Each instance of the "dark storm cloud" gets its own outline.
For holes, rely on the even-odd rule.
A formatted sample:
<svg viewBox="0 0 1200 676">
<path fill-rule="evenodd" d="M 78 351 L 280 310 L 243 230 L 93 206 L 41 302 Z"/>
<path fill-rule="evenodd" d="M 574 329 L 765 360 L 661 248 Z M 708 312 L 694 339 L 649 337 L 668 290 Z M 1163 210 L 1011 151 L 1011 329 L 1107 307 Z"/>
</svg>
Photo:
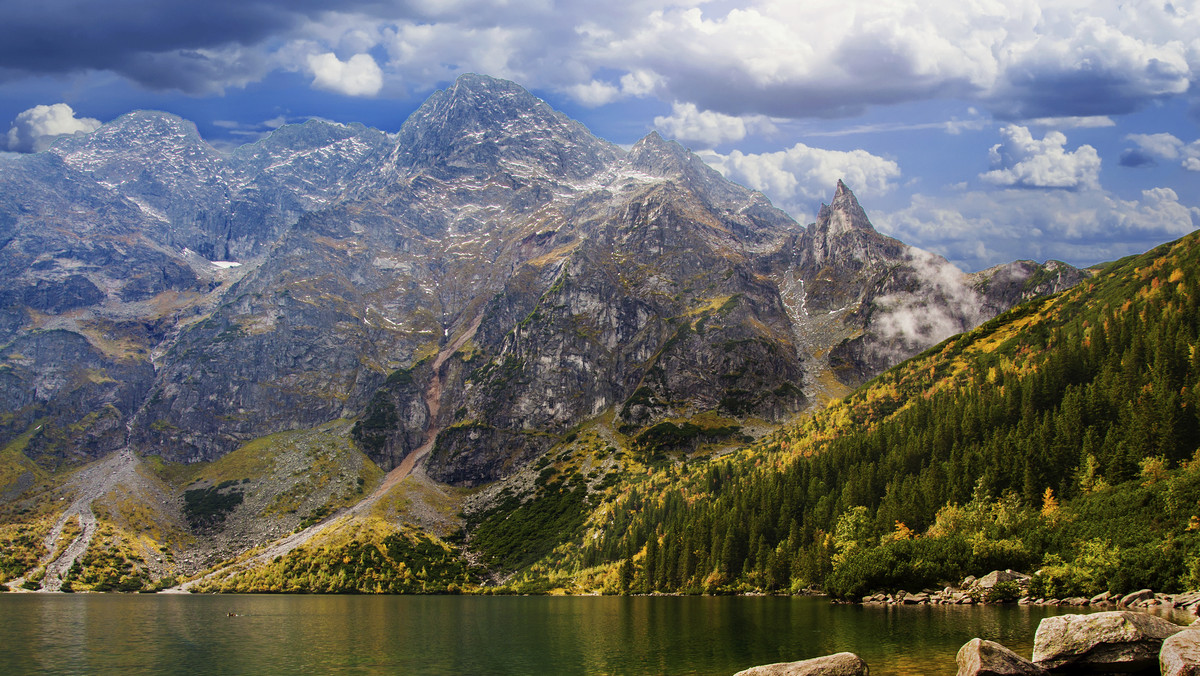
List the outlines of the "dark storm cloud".
<svg viewBox="0 0 1200 676">
<path fill-rule="evenodd" d="M 274 69 L 309 71 L 308 58 L 334 52 L 342 60 L 369 49 L 388 80 L 409 90 L 429 89 L 465 70 L 475 70 L 566 93 L 585 105 L 599 105 L 623 98 L 648 96 L 728 115 L 763 115 L 782 118 L 855 116 L 870 108 L 933 99 L 957 99 L 979 104 L 1001 119 L 1121 115 L 1188 91 L 1197 52 L 1186 47 L 1200 28 L 1200 19 L 1167 7 L 1144 7 L 1132 14 L 1112 0 L 1092 4 L 1017 0 L 1004 4 L 967 0 L 953 11 L 929 12 L 928 3 L 906 0 L 885 3 L 820 0 L 793 3 L 747 0 L 686 5 L 669 0 L 622 0 L 606 3 L 604 13 L 584 1 L 438 0 L 115 0 L 105 3 L 94 0 L 32 0 L 7 9 L 0 24 L 0 79 L 88 70 L 110 70 L 150 88 L 205 93 L 260 80 Z"/>
<path fill-rule="evenodd" d="M 1072 70 L 1046 69 L 1025 71 L 1015 70 L 990 99 L 993 110 L 999 118 L 1017 120 L 1046 117 L 1122 115 L 1140 110 L 1155 100 L 1176 96 L 1183 80 L 1180 72 L 1168 71 L 1152 63 L 1149 67 L 1140 70 L 1132 68 L 1125 69 L 1080 67 Z"/>
<path fill-rule="evenodd" d="M 68 0 L 33 1 L 9 4 L 0 23 L 0 75 L 9 78 L 21 75 L 56 74 L 87 70 L 113 70 L 151 88 L 176 88 L 194 92 L 204 90 L 218 76 L 223 80 L 237 80 L 240 73 L 262 72 L 261 55 L 238 54 L 237 47 L 255 45 L 330 10 L 371 12 L 381 6 L 375 1 L 287 0 L 207 0 L 196 2 L 173 0 L 113 0 L 109 2 L 72 2 Z M 390 5 L 392 14 L 405 14 L 404 5 Z M 205 53 L 217 49 L 218 55 Z"/>
</svg>

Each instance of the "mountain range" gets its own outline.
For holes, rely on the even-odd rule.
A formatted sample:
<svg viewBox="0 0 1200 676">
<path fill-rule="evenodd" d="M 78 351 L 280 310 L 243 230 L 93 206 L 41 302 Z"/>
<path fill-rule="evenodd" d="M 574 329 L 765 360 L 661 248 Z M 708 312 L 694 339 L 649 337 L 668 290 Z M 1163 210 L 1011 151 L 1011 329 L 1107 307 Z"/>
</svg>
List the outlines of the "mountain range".
<svg viewBox="0 0 1200 676">
<path fill-rule="evenodd" d="M 122 579 L 169 579 L 344 517 L 372 514 L 394 532 L 413 527 L 444 537 L 466 525 L 465 546 L 498 507 L 547 488 L 604 492 L 640 462 L 719 455 L 771 432 L 949 337 L 968 330 L 1023 302 L 1070 288 L 1092 275 L 1064 263 L 1020 261 L 968 275 L 940 257 L 878 233 L 850 189 L 841 182 L 814 222 L 803 227 L 757 192 L 730 182 L 680 145 L 651 133 L 628 149 L 608 143 L 511 82 L 466 74 L 428 99 L 395 134 L 316 120 L 283 127 L 226 155 L 206 144 L 192 124 L 168 113 L 132 112 L 86 134 L 63 137 L 44 153 L 0 159 L 0 507 L 8 524 L 43 544 L 5 570 L 47 581 L 46 589 L 85 578 L 78 567 L 102 541 L 140 573 Z M 587 437 L 604 451 L 571 481 L 544 477 L 550 460 Z"/>
</svg>

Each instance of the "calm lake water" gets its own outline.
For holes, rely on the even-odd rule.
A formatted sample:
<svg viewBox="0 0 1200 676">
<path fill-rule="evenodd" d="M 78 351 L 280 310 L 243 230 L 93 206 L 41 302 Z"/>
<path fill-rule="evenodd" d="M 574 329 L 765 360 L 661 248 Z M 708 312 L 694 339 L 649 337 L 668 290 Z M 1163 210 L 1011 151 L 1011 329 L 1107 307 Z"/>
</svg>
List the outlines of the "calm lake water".
<svg viewBox="0 0 1200 676">
<path fill-rule="evenodd" d="M 914 606 L 890 608 L 834 605 L 820 598 L 724 597 L 719 598 L 250 596 L 182 595 L 56 595 L 0 594 L 0 670 L 7 674 L 102 674 L 106 673 L 215 674 L 339 673 L 350 674 L 728 674 L 754 665 L 802 659 L 843 651 L 859 653 L 875 674 L 955 674 L 954 656 L 963 643 L 976 636 L 998 641 L 1028 657 L 1039 619 L 1068 610 L 1055 608 Z"/>
</svg>

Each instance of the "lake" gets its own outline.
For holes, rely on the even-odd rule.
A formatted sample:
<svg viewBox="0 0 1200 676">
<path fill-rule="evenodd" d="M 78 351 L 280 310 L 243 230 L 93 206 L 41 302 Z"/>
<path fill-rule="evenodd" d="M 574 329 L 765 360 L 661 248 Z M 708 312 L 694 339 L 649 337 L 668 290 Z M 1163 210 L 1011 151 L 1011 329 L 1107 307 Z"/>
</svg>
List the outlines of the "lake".
<svg viewBox="0 0 1200 676">
<path fill-rule="evenodd" d="M 955 674 L 954 656 L 963 643 L 976 636 L 996 640 L 1028 657 L 1040 618 L 1069 611 L 1065 608 L 941 606 L 874 607 L 834 605 L 821 598 L 745 597 L 542 597 L 32 594 L 0 593 L 0 666 L 9 674 L 88 674 L 111 673 L 198 674 L 336 673 L 349 674 L 662 674 L 728 675 L 750 666 L 848 651 L 860 654 L 875 674 Z"/>
</svg>

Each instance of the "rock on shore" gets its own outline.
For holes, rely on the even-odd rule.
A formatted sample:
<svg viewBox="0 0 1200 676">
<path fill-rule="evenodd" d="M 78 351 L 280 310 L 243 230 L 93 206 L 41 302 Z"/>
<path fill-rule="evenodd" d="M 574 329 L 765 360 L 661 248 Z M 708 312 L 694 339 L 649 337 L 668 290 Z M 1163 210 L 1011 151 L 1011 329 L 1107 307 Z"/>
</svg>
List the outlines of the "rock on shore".
<svg viewBox="0 0 1200 676">
<path fill-rule="evenodd" d="M 1192 627 L 1176 633 L 1164 641 L 1159 656 L 1160 676 L 1200 676 L 1200 628 Z"/>
<path fill-rule="evenodd" d="M 1047 669 L 1084 668 L 1123 672 L 1137 672 L 1151 669 L 1158 664 L 1159 653 L 1165 639 L 1183 630 L 1183 627 L 1149 614 L 1127 611 L 1111 611 L 1084 615 L 1064 615 L 1042 619 L 1034 639 L 1033 662 Z"/>
<path fill-rule="evenodd" d="M 854 653 L 844 652 L 801 661 L 758 666 L 739 672 L 733 676 L 869 676 L 868 665 Z"/>
<path fill-rule="evenodd" d="M 1048 676 L 1049 671 L 1029 661 L 1002 645 L 991 641 L 975 638 L 961 648 L 955 658 L 958 667 L 957 676 Z"/>
</svg>

